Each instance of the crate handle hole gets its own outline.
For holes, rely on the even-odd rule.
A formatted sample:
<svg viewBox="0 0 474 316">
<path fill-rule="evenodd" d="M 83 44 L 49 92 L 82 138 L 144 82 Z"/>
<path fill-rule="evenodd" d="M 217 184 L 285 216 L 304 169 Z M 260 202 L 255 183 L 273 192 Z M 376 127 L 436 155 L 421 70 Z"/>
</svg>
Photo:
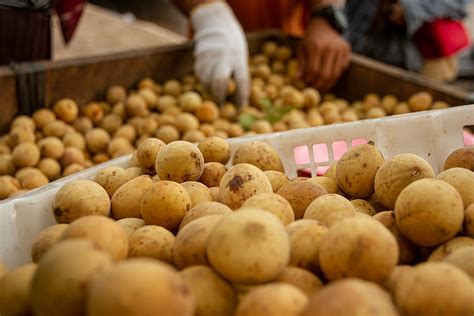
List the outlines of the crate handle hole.
<svg viewBox="0 0 474 316">
<path fill-rule="evenodd" d="M 470 125 L 472 126 L 464 126 L 463 129 L 463 142 L 465 146 L 474 146 L 474 125 Z"/>
<path fill-rule="evenodd" d="M 352 139 L 351 143 L 352 147 L 359 146 L 357 145 L 367 144 L 368 142 L 368 140 L 364 138 L 355 138 L 357 139 Z"/>
<path fill-rule="evenodd" d="M 300 146 L 294 147 L 294 157 L 295 163 L 296 165 L 300 165 L 309 164 L 310 162 L 309 151 L 308 147 L 303 145 L 304 146 Z"/>
<path fill-rule="evenodd" d="M 328 148 L 326 143 L 322 143 L 318 144 L 314 144 L 313 147 L 314 162 L 319 163 L 324 162 L 328 162 L 329 160 Z"/>
<path fill-rule="evenodd" d="M 339 160 L 347 150 L 347 145 L 346 141 L 336 141 L 332 143 L 333 159 L 335 160 Z"/>
<path fill-rule="evenodd" d="M 320 166 L 316 168 L 316 174 L 319 176 L 324 176 L 327 171 L 330 167 L 331 166 Z"/>
<path fill-rule="evenodd" d="M 311 178 L 312 174 L 311 176 L 311 169 L 307 168 L 303 168 L 305 169 L 298 169 L 297 172 L 297 176 L 300 177 L 304 177 Z"/>
</svg>

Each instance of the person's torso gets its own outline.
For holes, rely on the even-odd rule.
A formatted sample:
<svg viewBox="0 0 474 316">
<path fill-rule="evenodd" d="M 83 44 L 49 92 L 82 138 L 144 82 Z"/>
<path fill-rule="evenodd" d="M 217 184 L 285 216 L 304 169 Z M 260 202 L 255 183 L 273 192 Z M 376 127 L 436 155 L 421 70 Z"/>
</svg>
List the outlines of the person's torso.
<svg viewBox="0 0 474 316">
<path fill-rule="evenodd" d="M 302 35 L 304 31 L 303 23 L 304 19 L 304 0 L 229 0 L 227 1 L 232 8 L 237 18 L 246 32 L 250 32 L 259 31 L 267 29 L 280 29 L 284 32 L 296 35 Z"/>
<path fill-rule="evenodd" d="M 15 9 L 20 9 L 32 11 L 35 10 L 48 10 L 50 9 L 52 4 L 50 0 L 0 0 L 0 6 Z"/>
<path fill-rule="evenodd" d="M 346 0 L 346 13 L 348 17 L 349 27 L 345 35 L 346 38 L 350 43 L 354 52 L 373 58 L 386 63 L 411 70 L 418 70 L 421 66 L 421 58 L 410 38 L 407 35 L 406 30 L 391 26 L 384 15 L 383 7 L 394 1 L 388 0 Z"/>
</svg>

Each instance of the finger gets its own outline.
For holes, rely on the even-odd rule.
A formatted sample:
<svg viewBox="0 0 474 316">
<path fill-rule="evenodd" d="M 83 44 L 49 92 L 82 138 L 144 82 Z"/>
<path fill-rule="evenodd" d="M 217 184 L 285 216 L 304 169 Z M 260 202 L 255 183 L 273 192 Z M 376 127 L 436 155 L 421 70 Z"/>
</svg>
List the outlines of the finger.
<svg viewBox="0 0 474 316">
<path fill-rule="evenodd" d="M 318 48 L 314 50 L 308 52 L 309 56 L 309 67 L 307 71 L 307 79 L 306 77 L 307 82 L 313 83 L 313 84 L 318 80 L 316 79 L 320 76 L 322 64 L 322 60 L 324 52 L 320 51 Z"/>
<path fill-rule="evenodd" d="M 334 71 L 335 63 L 337 55 L 337 50 L 329 49 L 327 49 L 324 54 L 324 57 L 322 61 L 322 66 L 320 76 L 319 76 L 317 84 L 320 86 L 323 91 L 327 90 L 330 83 L 334 78 L 335 76 Z"/>
<path fill-rule="evenodd" d="M 225 62 L 217 62 L 215 65 L 210 84 L 212 94 L 217 104 L 221 104 L 224 102 L 227 95 L 227 90 L 228 84 L 232 71 L 230 64 Z"/>
<path fill-rule="evenodd" d="M 342 56 L 343 60 L 343 67 L 342 71 L 346 70 L 349 66 L 351 61 L 351 49 L 350 44 L 347 43 L 345 47 L 344 48 Z"/>
<path fill-rule="evenodd" d="M 339 51 L 335 56 L 334 63 L 334 75 L 332 79 L 328 81 L 326 88 L 328 90 L 332 88 L 340 77 L 344 69 L 344 53 L 343 51 Z"/>
<path fill-rule="evenodd" d="M 304 79 L 306 72 L 307 57 L 305 52 L 307 51 L 304 48 L 302 43 L 300 42 L 299 46 L 298 47 L 298 58 L 299 64 L 298 75 L 298 79 Z"/>
<path fill-rule="evenodd" d="M 211 80 L 213 71 L 214 71 L 214 65 L 216 64 L 209 61 L 208 57 L 204 57 L 200 58 L 198 57 L 195 62 L 194 65 L 194 71 L 199 80 L 206 88 L 207 89 L 209 89 L 209 85 Z"/>
<path fill-rule="evenodd" d="M 345 70 L 350 66 L 351 60 L 351 51 L 349 50 L 344 53 L 344 70 Z"/>
<path fill-rule="evenodd" d="M 322 78 L 322 72 L 324 65 L 326 57 L 327 52 L 322 50 L 318 56 L 318 60 L 319 68 L 317 72 L 313 71 L 312 74 L 311 81 L 310 81 L 312 85 L 318 89 L 322 90 L 322 82 L 325 82 Z"/>
<path fill-rule="evenodd" d="M 218 50 L 202 49 L 198 50 L 199 47 L 197 47 L 194 52 L 194 56 L 195 60 L 194 65 L 194 69 L 195 73 L 199 80 L 205 87 L 208 91 L 210 88 L 210 83 L 213 75 L 214 67 L 216 64 L 216 60 L 222 60 L 222 51 Z"/>
<path fill-rule="evenodd" d="M 247 63 L 242 63 L 235 69 L 234 76 L 237 86 L 236 97 L 235 102 L 239 108 L 245 106 L 248 102 L 249 97 L 250 93 L 250 81 L 249 72 L 248 68 Z"/>
</svg>

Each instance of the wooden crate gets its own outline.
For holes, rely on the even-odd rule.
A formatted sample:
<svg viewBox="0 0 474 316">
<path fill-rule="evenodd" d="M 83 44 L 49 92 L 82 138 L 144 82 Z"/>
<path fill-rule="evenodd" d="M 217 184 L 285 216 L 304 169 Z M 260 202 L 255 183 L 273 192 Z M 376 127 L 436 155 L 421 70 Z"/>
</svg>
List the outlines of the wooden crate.
<svg viewBox="0 0 474 316">
<path fill-rule="evenodd" d="M 160 82 L 173 78 L 179 78 L 192 70 L 193 60 L 191 43 L 119 53 L 110 55 L 52 62 L 39 62 L 20 65 L 26 74 L 22 76 L 24 84 L 20 93 L 15 73 L 9 67 L 0 67 L 0 102 L 1 106 L 0 131 L 5 131 L 9 123 L 16 114 L 25 112 L 29 114 L 36 108 L 49 105 L 61 98 L 68 97 L 75 100 L 81 105 L 92 100 L 102 98 L 108 86 L 115 84 L 131 87 L 141 78 L 149 76 Z M 371 91 L 380 94 L 393 94 L 401 99 L 406 99 L 416 91 L 425 90 L 431 93 L 435 99 L 445 101 L 452 105 L 473 103 L 469 92 L 460 88 L 427 80 L 413 73 L 377 62 L 359 55 L 352 54 L 350 67 L 340 80 L 334 90 L 336 94 L 349 100 L 358 100 Z M 256 53 L 264 41 L 273 40 L 296 47 L 297 39 L 272 31 L 248 35 L 250 54 Z M 29 103 L 21 100 L 34 100 Z"/>
</svg>

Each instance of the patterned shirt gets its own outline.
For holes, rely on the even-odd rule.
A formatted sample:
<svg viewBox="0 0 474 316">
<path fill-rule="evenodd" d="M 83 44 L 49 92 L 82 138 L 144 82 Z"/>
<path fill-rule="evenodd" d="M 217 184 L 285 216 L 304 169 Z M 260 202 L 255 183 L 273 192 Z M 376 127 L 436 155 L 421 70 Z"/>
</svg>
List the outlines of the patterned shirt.
<svg viewBox="0 0 474 316">
<path fill-rule="evenodd" d="M 3 6 L 16 8 L 30 10 L 46 10 L 50 8 L 51 6 L 51 1 L 49 0 L 0 0 L 0 6 L 4 5 Z"/>
<path fill-rule="evenodd" d="M 467 15 L 466 6 L 473 0 L 398 0 L 404 9 L 406 24 L 406 28 L 396 27 L 383 27 L 374 29 L 374 22 L 378 15 L 383 0 L 346 0 L 346 11 L 350 25 L 349 29 L 345 35 L 346 39 L 351 43 L 353 51 L 381 61 L 390 64 L 411 70 L 416 71 L 420 70 L 422 63 L 422 58 L 413 42 L 411 40 L 411 36 L 425 23 L 441 17 L 445 18 L 462 19 Z"/>
</svg>

